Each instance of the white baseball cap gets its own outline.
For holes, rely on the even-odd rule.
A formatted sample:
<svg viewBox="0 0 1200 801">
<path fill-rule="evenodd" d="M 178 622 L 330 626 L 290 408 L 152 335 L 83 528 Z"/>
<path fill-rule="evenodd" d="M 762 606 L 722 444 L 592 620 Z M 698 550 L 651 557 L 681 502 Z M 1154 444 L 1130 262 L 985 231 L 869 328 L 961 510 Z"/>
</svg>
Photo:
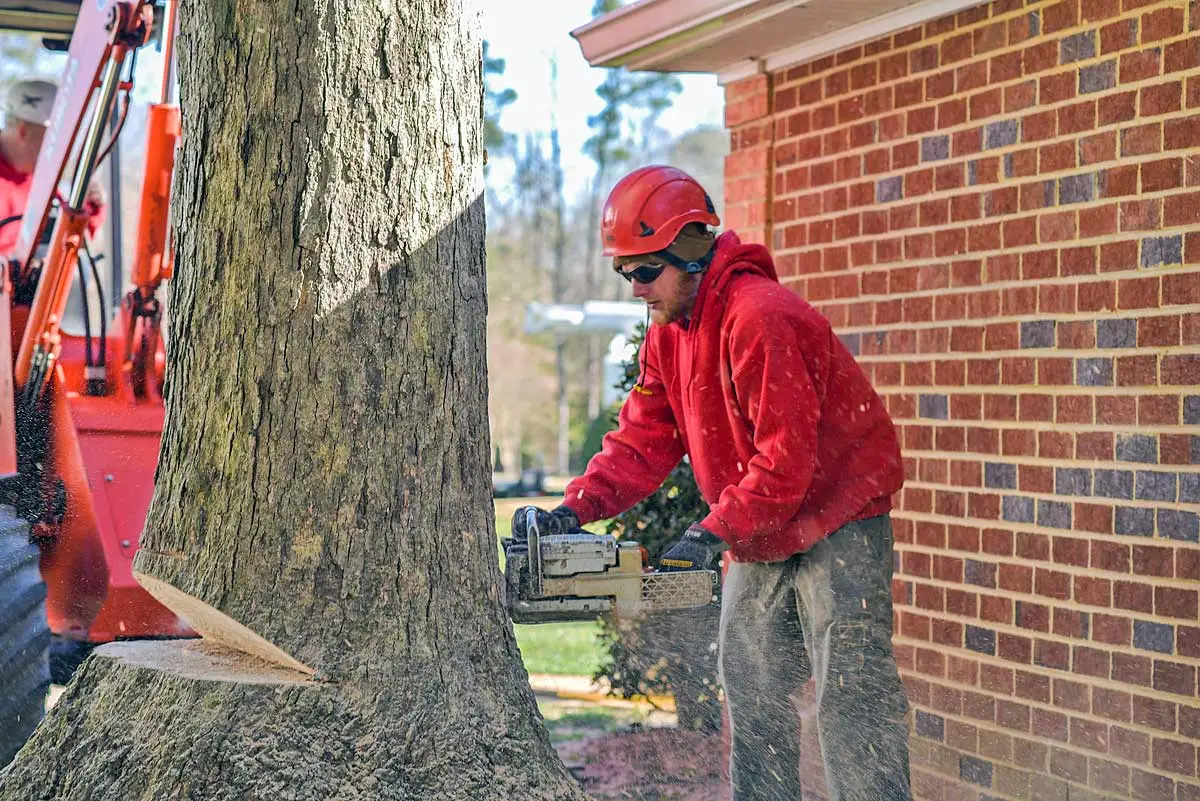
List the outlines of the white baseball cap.
<svg viewBox="0 0 1200 801">
<path fill-rule="evenodd" d="M 8 92 L 5 108 L 8 122 L 17 119 L 40 125 L 47 125 L 58 87 L 49 81 L 35 79 L 20 81 L 12 85 Z"/>
</svg>

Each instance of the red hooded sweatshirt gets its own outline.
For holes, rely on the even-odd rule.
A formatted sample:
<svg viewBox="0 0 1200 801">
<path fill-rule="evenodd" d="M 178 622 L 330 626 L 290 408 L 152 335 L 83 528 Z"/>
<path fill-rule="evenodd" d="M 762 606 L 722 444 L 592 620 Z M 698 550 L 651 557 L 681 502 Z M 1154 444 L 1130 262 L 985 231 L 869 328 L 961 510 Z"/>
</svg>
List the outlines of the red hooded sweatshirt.
<svg viewBox="0 0 1200 801">
<path fill-rule="evenodd" d="M 622 405 L 618 429 L 606 435 L 601 451 L 566 489 L 564 502 L 585 523 L 619 514 L 654 492 L 686 453 L 710 513 L 699 523 L 729 543 L 734 560 L 742 562 L 777 562 L 804 551 L 845 524 L 890 512 L 892 495 L 902 487 L 903 472 L 897 435 L 882 401 L 826 319 L 799 296 L 779 284 L 770 254 L 762 245 L 743 245 L 732 231 L 720 235 L 712 263 L 702 280 L 690 322 L 651 326 L 642 348 L 642 380 Z"/>
<path fill-rule="evenodd" d="M 32 187 L 32 173 L 19 172 L 0 154 L 0 221 L 7 219 L 11 221 L 0 227 L 0 261 L 10 258 L 21 258 L 14 251 L 16 247 L 22 222 L 21 218 L 25 213 L 29 194 Z M 89 216 L 87 227 L 88 235 L 94 237 L 103 223 L 105 216 L 105 206 L 89 202 L 85 202 L 85 210 Z"/>
</svg>

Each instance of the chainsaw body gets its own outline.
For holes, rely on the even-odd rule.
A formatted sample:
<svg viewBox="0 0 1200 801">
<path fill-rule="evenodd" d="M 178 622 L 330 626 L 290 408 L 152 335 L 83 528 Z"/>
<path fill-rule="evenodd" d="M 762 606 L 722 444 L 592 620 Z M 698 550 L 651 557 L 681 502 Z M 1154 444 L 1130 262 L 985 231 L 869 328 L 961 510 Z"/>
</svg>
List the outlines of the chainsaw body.
<svg viewBox="0 0 1200 801">
<path fill-rule="evenodd" d="M 541 535 L 531 515 L 527 526 L 528 540 L 504 539 L 505 556 L 506 607 L 515 623 L 536 623 L 593 620 L 598 617 L 632 618 L 655 612 L 701 607 L 713 602 L 716 573 L 710 570 L 669 571 L 651 571 L 645 563 L 645 552 L 637 542 L 622 541 L 609 534 L 595 534 L 579 529 L 563 535 Z"/>
</svg>

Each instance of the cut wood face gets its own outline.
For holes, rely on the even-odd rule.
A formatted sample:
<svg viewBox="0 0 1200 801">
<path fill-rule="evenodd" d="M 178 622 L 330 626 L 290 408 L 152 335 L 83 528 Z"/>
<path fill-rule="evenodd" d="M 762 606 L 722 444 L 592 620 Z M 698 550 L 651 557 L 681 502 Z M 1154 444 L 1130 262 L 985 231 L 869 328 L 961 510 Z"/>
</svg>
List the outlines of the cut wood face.
<svg viewBox="0 0 1200 801">
<path fill-rule="evenodd" d="M 269 665 L 285 669 L 290 673 L 312 676 L 315 671 L 244 625 L 202 601 L 157 578 L 134 571 L 135 579 L 157 600 L 187 622 L 201 637 L 217 646 L 222 646 L 235 652 L 248 655 Z"/>
<path fill-rule="evenodd" d="M 96 654 L 116 661 L 127 667 L 146 668 L 172 674 L 187 679 L 244 684 L 315 684 L 310 676 L 291 669 L 264 662 L 243 652 L 229 649 L 213 641 L 204 639 L 183 640 L 122 641 L 105 644 L 96 649 Z"/>
</svg>

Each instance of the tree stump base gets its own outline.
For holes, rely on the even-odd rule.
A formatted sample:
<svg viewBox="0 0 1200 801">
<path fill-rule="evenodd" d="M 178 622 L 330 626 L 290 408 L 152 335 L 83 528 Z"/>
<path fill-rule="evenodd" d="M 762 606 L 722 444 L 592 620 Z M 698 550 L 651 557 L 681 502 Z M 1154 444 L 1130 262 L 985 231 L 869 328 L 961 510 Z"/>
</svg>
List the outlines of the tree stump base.
<svg viewBox="0 0 1200 801">
<path fill-rule="evenodd" d="M 531 759 L 524 747 L 530 735 L 503 718 L 464 720 L 452 698 L 447 704 L 435 704 L 427 682 L 371 698 L 297 672 L 200 640 L 117 642 L 96 649 L 22 751 L 0 775 L 0 799 L 49 801 L 210 800 L 366 801 L 370 799 L 585 799 L 574 778 L 548 760 Z"/>
</svg>

